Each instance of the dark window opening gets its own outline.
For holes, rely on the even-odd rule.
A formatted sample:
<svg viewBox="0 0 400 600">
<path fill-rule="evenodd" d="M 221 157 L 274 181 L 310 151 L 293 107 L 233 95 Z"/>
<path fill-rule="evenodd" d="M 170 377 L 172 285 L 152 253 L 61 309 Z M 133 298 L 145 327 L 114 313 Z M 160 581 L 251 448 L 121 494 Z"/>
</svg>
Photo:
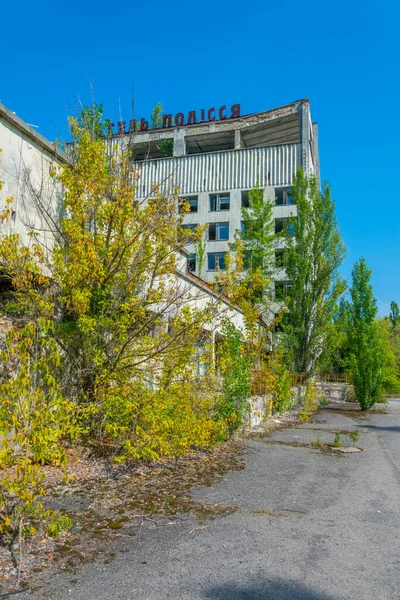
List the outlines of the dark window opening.
<svg viewBox="0 0 400 600">
<path fill-rule="evenodd" d="M 229 222 L 224 222 L 220 223 L 209 223 L 208 237 L 209 241 L 229 240 Z"/>
<path fill-rule="evenodd" d="M 275 251 L 275 258 L 276 266 L 279 267 L 284 267 L 286 264 L 286 250 L 282 249 L 278 249 L 280 250 Z"/>
<path fill-rule="evenodd" d="M 230 209 L 230 197 L 229 193 L 225 194 L 214 194 L 209 196 L 209 210 L 212 212 L 221 211 Z"/>
<path fill-rule="evenodd" d="M 187 259 L 187 271 L 191 273 L 194 273 L 196 270 L 196 254 L 190 254 Z"/>
<path fill-rule="evenodd" d="M 286 234 L 293 236 L 295 233 L 295 228 L 294 223 L 289 221 L 289 218 L 279 218 L 275 219 L 275 233 L 277 234 L 281 233 Z"/>
<path fill-rule="evenodd" d="M 241 204 L 242 208 L 248 208 L 250 207 L 249 192 L 250 191 L 242 191 L 241 194 Z"/>
</svg>

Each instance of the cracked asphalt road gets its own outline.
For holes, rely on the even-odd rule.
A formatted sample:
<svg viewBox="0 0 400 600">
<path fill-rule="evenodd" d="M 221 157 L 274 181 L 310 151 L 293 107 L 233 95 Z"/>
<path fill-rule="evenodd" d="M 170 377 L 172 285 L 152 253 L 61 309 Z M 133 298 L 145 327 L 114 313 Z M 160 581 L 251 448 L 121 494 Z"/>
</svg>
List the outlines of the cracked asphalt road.
<svg viewBox="0 0 400 600">
<path fill-rule="evenodd" d="M 168 598 L 190 600 L 210 599 L 218 600 L 398 600 L 400 594 L 400 401 L 390 401 L 385 414 L 373 414 L 362 418 L 357 414 L 321 411 L 313 423 L 277 431 L 269 437 L 249 440 L 246 444 L 246 469 L 226 473 L 214 486 L 193 489 L 193 497 L 204 502 L 238 506 L 237 511 L 225 517 L 199 522 L 195 516 L 185 515 L 173 525 L 156 526 L 150 523 L 137 538 L 115 538 L 107 549 L 117 553 L 110 565 L 97 562 L 80 566 L 74 573 L 62 573 L 46 583 L 43 589 L 20 597 L 86 600 L 159 600 Z M 359 429 L 358 445 L 364 452 L 353 454 L 337 454 L 309 444 L 314 441 L 332 442 L 336 431 L 347 431 Z M 347 434 L 342 433 L 342 443 L 350 444 Z"/>
</svg>

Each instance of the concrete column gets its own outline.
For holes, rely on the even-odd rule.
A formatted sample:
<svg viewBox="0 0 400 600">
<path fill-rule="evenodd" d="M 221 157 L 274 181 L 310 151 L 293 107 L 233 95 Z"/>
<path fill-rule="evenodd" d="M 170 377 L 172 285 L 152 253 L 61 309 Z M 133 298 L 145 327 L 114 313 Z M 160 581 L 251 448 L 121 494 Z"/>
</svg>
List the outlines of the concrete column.
<svg viewBox="0 0 400 600">
<path fill-rule="evenodd" d="M 304 172 L 307 177 L 310 173 L 310 108 L 308 100 L 302 102 L 299 116 L 300 122 L 300 135 L 302 156 L 301 159 L 301 165 Z"/>
<path fill-rule="evenodd" d="M 241 131 L 240 129 L 236 129 L 235 132 L 235 149 L 238 149 L 243 148 L 243 143 Z"/>
<path fill-rule="evenodd" d="M 184 128 L 175 128 L 174 131 L 174 141 L 173 156 L 176 157 L 183 156 L 187 153 L 186 152 L 185 131 Z"/>
</svg>

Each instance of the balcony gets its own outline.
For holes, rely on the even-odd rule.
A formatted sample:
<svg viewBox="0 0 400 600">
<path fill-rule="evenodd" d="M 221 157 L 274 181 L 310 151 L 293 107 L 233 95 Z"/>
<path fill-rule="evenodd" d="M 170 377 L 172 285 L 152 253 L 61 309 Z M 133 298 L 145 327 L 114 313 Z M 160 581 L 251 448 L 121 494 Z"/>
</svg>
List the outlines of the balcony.
<svg viewBox="0 0 400 600">
<path fill-rule="evenodd" d="M 300 165 L 301 155 L 299 144 L 284 144 L 286 145 L 230 150 L 178 157 L 162 158 L 133 163 L 133 167 L 139 172 L 137 198 L 144 198 L 157 191 L 164 195 L 172 195 L 178 189 L 180 194 L 196 194 L 202 192 L 216 192 L 234 189 L 250 189 L 258 183 L 261 187 L 268 186 L 281 187 L 290 186 L 297 169 Z"/>
</svg>

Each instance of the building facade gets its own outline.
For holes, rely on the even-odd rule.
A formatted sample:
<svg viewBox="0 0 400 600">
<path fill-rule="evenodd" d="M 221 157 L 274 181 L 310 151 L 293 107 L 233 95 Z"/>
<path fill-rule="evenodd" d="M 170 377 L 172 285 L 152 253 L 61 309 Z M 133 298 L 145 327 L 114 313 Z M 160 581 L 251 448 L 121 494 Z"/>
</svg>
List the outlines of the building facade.
<svg viewBox="0 0 400 600">
<path fill-rule="evenodd" d="M 39 243 L 45 251 L 51 252 L 54 242 L 52 231 L 43 215 L 43 211 L 53 219 L 53 224 L 60 217 L 63 192 L 60 184 L 51 174 L 54 168 L 70 161 L 69 157 L 60 151 L 57 145 L 51 143 L 6 107 L 0 103 L 0 213 L 5 209 L 7 199 L 12 198 L 12 216 L 7 222 L 0 222 L 0 235 L 18 234 L 23 244 L 29 247 L 33 243 Z M 183 306 L 201 310 L 211 303 L 217 307 L 218 318 L 206 325 L 204 329 L 210 328 L 213 341 L 220 331 L 223 319 L 228 318 L 238 329 L 244 329 L 244 315 L 238 308 L 232 307 L 228 299 L 212 290 L 206 283 L 187 270 L 188 254 L 184 251 L 176 253 L 176 276 L 167 282 L 170 296 L 174 294 L 179 301 L 170 309 L 179 310 Z M 0 270 L 0 302 L 2 292 L 7 291 L 8 278 L 3 276 L 2 266 Z M 1 332 L 7 331 L 10 325 L 0 320 L 0 348 L 5 339 Z M 160 303 L 160 310 L 165 311 L 165 307 Z"/>
<path fill-rule="evenodd" d="M 140 201 L 157 193 L 168 195 L 177 193 L 190 204 L 190 212 L 184 216 L 184 227 L 194 228 L 198 225 L 206 225 L 206 259 L 204 267 L 200 273 L 194 246 L 188 245 L 188 269 L 206 281 L 212 281 L 217 271 L 224 268 L 224 256 L 235 236 L 242 228 L 242 207 L 247 205 L 249 191 L 257 185 L 263 189 L 265 198 L 270 197 L 274 203 L 275 231 L 279 232 L 283 228 L 285 219 L 296 215 L 296 207 L 292 206 L 290 188 L 297 168 L 301 167 L 306 175 L 314 174 L 319 181 L 318 126 L 312 121 L 309 100 L 303 99 L 279 108 L 240 117 L 240 105 L 233 105 L 231 112 L 224 106 L 218 111 L 210 110 L 212 120 L 198 122 L 199 115 L 204 118 L 206 111 L 190 112 L 185 126 L 182 113 L 176 114 L 174 126 L 171 114 L 164 117 L 163 127 L 150 130 L 135 124 L 125 133 L 126 122 L 118 123 L 118 133 L 112 138 L 120 143 L 129 142 L 133 151 L 134 165 L 139 174 L 137 196 Z M 284 270 L 277 271 L 276 280 L 285 280 Z M 162 156 L 166 149 L 172 156 Z M 216 120 L 216 113 L 221 119 Z"/>
</svg>

